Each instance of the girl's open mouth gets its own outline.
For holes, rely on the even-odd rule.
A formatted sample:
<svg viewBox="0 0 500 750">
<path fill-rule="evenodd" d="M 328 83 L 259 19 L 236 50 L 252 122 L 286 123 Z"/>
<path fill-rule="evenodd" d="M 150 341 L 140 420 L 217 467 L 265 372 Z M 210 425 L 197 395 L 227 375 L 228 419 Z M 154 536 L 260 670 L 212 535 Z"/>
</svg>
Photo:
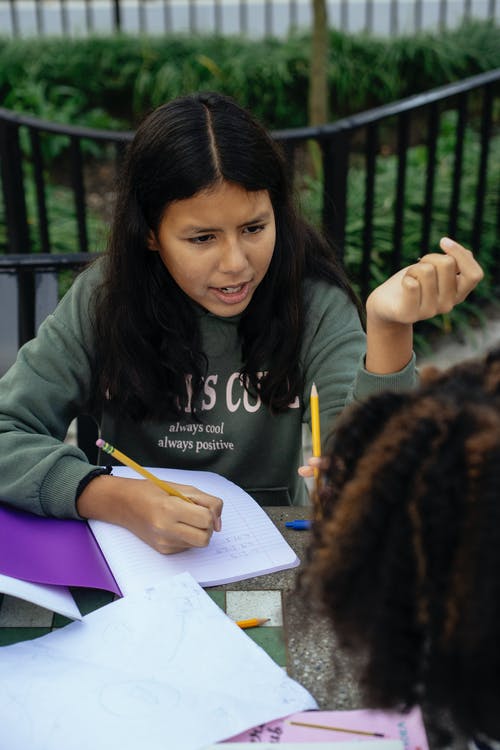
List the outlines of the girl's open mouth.
<svg viewBox="0 0 500 750">
<path fill-rule="evenodd" d="M 222 287 L 211 287 L 211 289 L 217 298 L 225 304 L 238 304 L 246 298 L 249 291 L 249 282 L 237 285 L 229 285 Z"/>
</svg>

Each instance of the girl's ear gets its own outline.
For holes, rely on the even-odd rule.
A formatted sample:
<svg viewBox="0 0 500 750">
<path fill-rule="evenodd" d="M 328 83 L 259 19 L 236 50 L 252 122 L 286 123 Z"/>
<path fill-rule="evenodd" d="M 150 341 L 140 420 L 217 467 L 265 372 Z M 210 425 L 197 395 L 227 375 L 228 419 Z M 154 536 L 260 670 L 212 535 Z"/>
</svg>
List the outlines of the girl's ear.
<svg viewBox="0 0 500 750">
<path fill-rule="evenodd" d="M 148 249 L 151 251 L 158 252 L 160 248 L 159 247 L 157 240 L 153 232 L 151 230 L 148 235 L 147 242 Z"/>
</svg>

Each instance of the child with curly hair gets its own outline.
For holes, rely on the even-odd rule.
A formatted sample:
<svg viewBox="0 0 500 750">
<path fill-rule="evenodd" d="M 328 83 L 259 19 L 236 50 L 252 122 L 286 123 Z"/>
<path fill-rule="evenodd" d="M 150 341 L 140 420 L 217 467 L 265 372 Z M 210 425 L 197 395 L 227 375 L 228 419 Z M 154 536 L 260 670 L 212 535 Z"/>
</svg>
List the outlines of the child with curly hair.
<svg viewBox="0 0 500 750">
<path fill-rule="evenodd" d="M 412 392 L 379 394 L 349 408 L 340 419 L 324 458 L 321 487 L 316 498 L 320 519 L 314 525 L 308 565 L 302 581 L 330 618 L 340 644 L 359 659 L 360 682 L 370 706 L 402 710 L 417 703 L 448 714 L 457 728 L 465 732 L 480 749 L 500 747 L 500 436 L 500 348 L 483 359 L 460 364 L 441 373 L 433 368 L 423 372 L 421 386 Z"/>
</svg>

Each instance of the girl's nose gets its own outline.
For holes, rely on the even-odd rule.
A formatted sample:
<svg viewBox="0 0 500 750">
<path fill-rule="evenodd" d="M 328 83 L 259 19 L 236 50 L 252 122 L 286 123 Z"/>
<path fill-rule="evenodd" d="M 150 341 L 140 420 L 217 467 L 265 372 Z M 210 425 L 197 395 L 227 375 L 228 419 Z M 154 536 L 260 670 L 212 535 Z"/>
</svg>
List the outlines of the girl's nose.
<svg viewBox="0 0 500 750">
<path fill-rule="evenodd" d="M 219 261 L 219 270 L 224 273 L 237 274 L 246 268 L 247 264 L 247 259 L 246 254 L 240 243 L 237 239 L 228 239 L 225 243 Z"/>
</svg>

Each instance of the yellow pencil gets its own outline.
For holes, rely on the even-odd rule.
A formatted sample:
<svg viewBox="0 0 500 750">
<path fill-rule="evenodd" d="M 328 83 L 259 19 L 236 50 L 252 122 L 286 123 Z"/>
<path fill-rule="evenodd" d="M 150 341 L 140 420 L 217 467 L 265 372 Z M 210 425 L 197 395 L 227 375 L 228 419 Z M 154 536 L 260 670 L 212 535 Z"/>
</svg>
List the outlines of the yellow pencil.
<svg viewBox="0 0 500 750">
<path fill-rule="evenodd" d="M 320 423 L 319 400 L 318 392 L 315 383 L 313 383 L 311 388 L 310 399 L 311 422 L 312 444 L 312 455 L 315 457 L 321 457 L 321 444 Z M 314 471 L 314 475 L 316 482 L 316 489 L 318 489 L 319 470 L 315 467 Z"/>
<path fill-rule="evenodd" d="M 169 494 L 178 497 L 187 502 L 193 503 L 192 499 L 186 496 L 165 481 L 158 478 L 139 464 L 118 450 L 113 446 L 102 439 L 97 439 L 96 445 L 110 455 L 112 455 L 123 464 L 129 467 L 145 478 L 150 480 L 156 485 Z"/>
<path fill-rule="evenodd" d="M 237 621 L 235 622 L 240 628 L 245 629 L 259 626 L 269 621 L 270 618 L 251 618 L 243 620 Z"/>
<path fill-rule="evenodd" d="M 291 720 L 289 724 L 305 727 L 347 733 L 369 736 L 376 737 L 386 737 L 383 733 L 368 731 L 364 730 L 350 729 L 331 726 L 295 721 Z"/>
<path fill-rule="evenodd" d="M 311 420 L 312 442 L 313 456 L 317 457 L 321 457 L 321 444 L 320 425 L 319 402 L 319 398 L 317 389 L 315 383 L 313 383 L 311 388 L 310 399 Z"/>
</svg>

